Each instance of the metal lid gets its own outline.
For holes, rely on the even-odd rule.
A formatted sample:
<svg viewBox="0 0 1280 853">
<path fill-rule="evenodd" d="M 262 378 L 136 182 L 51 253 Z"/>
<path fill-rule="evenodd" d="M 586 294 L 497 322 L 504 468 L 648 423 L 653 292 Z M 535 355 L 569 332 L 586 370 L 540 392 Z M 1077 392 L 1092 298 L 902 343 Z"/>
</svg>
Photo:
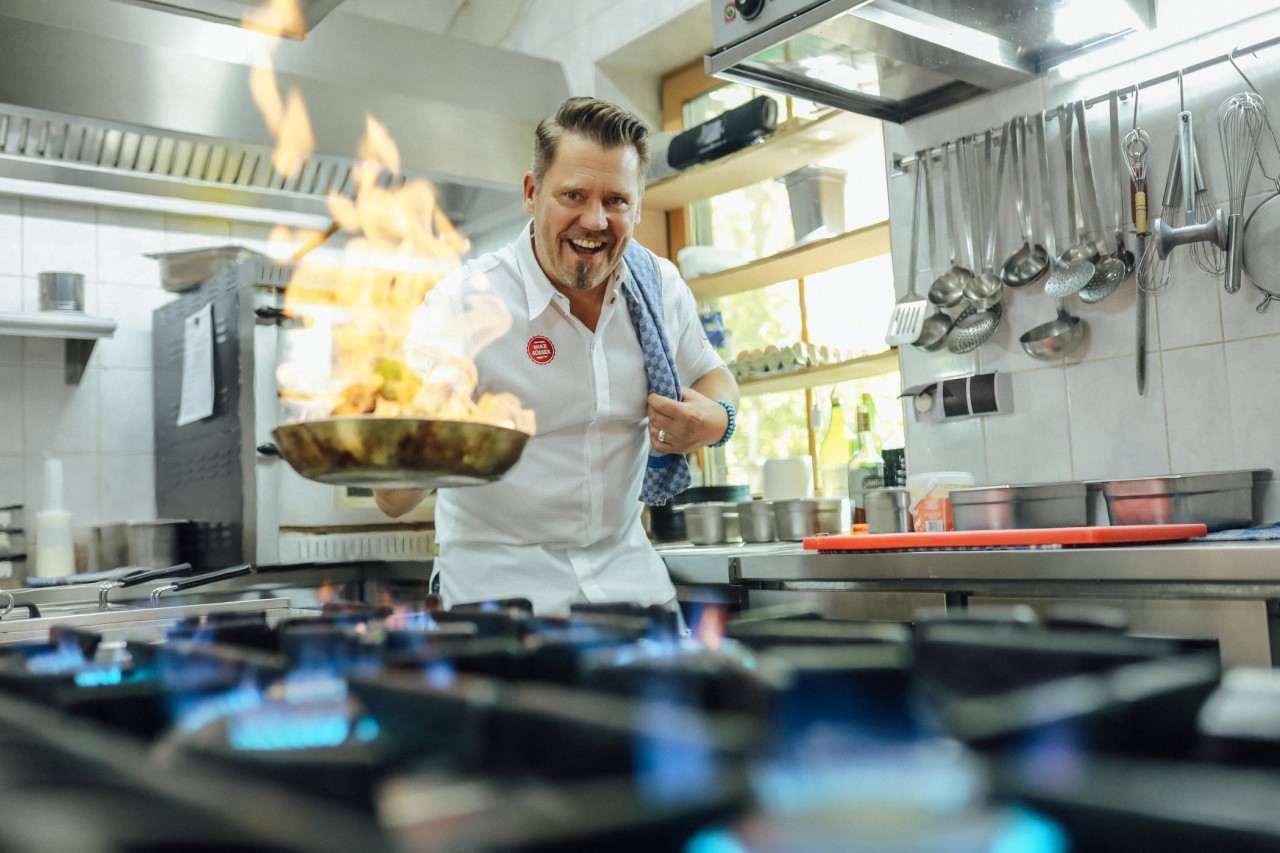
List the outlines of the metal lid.
<svg viewBox="0 0 1280 853">
<path fill-rule="evenodd" d="M 953 505 L 969 505 L 1041 500 L 1085 498 L 1088 489 L 1082 481 L 1067 481 L 1054 483 L 988 486 L 950 489 L 950 497 Z"/>
</svg>

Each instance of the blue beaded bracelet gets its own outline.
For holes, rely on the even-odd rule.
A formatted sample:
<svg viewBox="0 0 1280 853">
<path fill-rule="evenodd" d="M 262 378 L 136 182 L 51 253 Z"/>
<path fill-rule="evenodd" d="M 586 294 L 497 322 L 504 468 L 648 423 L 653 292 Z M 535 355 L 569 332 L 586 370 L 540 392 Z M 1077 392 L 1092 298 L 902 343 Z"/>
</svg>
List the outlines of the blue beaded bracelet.
<svg viewBox="0 0 1280 853">
<path fill-rule="evenodd" d="M 728 425 L 724 435 L 719 441 L 709 446 L 714 447 L 724 446 L 730 440 L 734 433 L 736 424 L 736 413 L 734 407 L 728 402 L 724 400 L 715 401 L 725 408 L 728 418 Z"/>
</svg>

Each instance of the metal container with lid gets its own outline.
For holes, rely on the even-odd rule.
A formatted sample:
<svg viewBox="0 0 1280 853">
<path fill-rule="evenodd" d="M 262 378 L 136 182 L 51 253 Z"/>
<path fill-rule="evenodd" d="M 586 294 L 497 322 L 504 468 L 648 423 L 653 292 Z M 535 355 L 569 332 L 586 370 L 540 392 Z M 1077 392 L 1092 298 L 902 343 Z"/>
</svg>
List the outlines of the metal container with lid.
<svg viewBox="0 0 1280 853">
<path fill-rule="evenodd" d="M 1256 522 L 1254 494 L 1256 482 L 1270 475 L 1270 469 L 1248 469 L 1232 471 L 1183 474 L 1101 481 L 1111 525 L 1204 523 L 1210 531 L 1248 527 Z"/>
<path fill-rule="evenodd" d="M 981 487 L 952 489 L 950 495 L 955 529 L 960 531 L 1070 527 L 1081 527 L 1087 524 L 1087 487 L 1082 481 L 1036 484 L 985 486 Z"/>
</svg>

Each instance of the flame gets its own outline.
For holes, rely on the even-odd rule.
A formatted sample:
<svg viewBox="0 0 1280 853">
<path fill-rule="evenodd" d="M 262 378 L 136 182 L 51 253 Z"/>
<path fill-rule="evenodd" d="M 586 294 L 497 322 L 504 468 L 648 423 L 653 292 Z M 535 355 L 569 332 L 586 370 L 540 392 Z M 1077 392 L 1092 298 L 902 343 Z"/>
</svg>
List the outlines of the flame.
<svg viewBox="0 0 1280 853">
<path fill-rule="evenodd" d="M 328 197 L 328 210 L 345 239 L 345 260 L 340 268 L 298 262 L 284 297 L 286 309 L 311 320 L 310 328 L 290 332 L 311 336 L 294 357 L 286 353 L 276 373 L 289 420 L 342 414 L 433 417 L 480 422 L 535 432 L 534 416 L 511 394 L 477 395 L 477 376 L 474 360 L 479 350 L 511 329 L 511 316 L 499 298 L 482 291 L 465 295 L 446 319 L 447 339 L 462 341 L 446 352 L 419 346 L 411 353 L 404 351 L 410 327 L 427 292 L 447 273 L 457 268 L 470 245 L 437 204 L 434 188 L 424 179 L 403 176 L 401 154 L 387 127 L 370 114 L 350 178 L 351 196 L 335 190 Z M 250 73 L 251 92 L 277 142 L 271 162 L 286 177 L 295 173 L 316 148 L 303 97 L 295 88 L 282 96 L 268 56 Z M 297 257 L 326 240 L 328 233 L 276 228 L 269 239 L 272 256 Z M 273 0 L 261 12 L 285 22 L 302 22 L 295 0 Z M 328 309 L 323 322 L 314 317 L 316 306 Z M 394 269 L 378 269 L 381 261 L 390 261 Z"/>
<path fill-rule="evenodd" d="M 727 608 L 723 605 L 717 604 L 706 604 L 700 610 L 699 617 L 693 631 L 696 639 L 710 651 L 720 651 L 722 647 L 728 618 Z"/>
<path fill-rule="evenodd" d="M 314 153 L 315 141 L 305 104 L 299 91 L 293 88 L 282 98 L 273 68 L 268 64 L 258 64 L 250 69 L 250 89 L 254 100 L 263 115 L 269 130 L 276 139 L 276 146 L 273 151 L 272 165 L 286 177 L 291 177 L 299 170 L 307 157 Z"/>
</svg>

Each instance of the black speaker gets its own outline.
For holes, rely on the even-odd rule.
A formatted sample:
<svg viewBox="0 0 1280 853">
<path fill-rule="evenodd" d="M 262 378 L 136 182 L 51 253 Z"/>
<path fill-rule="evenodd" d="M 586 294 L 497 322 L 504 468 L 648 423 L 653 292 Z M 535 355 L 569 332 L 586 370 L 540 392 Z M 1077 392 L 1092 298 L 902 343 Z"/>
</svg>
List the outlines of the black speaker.
<svg viewBox="0 0 1280 853">
<path fill-rule="evenodd" d="M 774 131 L 777 123 L 777 103 L 768 96 L 761 96 L 675 136 L 668 147 L 667 160 L 670 167 L 680 169 L 721 157 L 736 151 Z"/>
</svg>

